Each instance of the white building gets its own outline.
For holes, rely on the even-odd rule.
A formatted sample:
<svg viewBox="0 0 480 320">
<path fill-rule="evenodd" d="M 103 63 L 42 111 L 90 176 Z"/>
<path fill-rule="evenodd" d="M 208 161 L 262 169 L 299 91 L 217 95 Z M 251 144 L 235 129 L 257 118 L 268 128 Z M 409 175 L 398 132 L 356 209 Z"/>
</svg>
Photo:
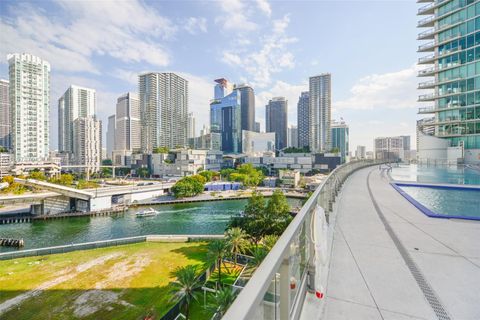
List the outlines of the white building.
<svg viewBox="0 0 480 320">
<path fill-rule="evenodd" d="M 366 159 L 366 147 L 364 146 L 359 145 L 356 150 L 355 153 L 355 158 L 358 160 L 362 159 Z"/>
<path fill-rule="evenodd" d="M 13 155 L 9 153 L 0 153 L 0 178 L 9 174 L 9 172 L 12 168 L 13 164 Z"/>
<path fill-rule="evenodd" d="M 58 102 L 58 151 L 61 152 L 72 153 L 75 137 L 73 133 L 73 122 L 80 117 L 88 117 L 96 115 L 96 93 L 94 89 L 87 88 L 74 85 L 71 85 L 59 99 Z"/>
<path fill-rule="evenodd" d="M 11 137 L 10 112 L 9 89 L 9 80 L 0 79 L 0 147 L 3 147 L 9 150 L 11 147 L 11 142 L 10 135 Z"/>
<path fill-rule="evenodd" d="M 331 74 L 327 73 L 309 78 L 309 95 L 310 129 L 310 147 L 313 152 L 323 152 L 331 149 L 331 131 L 330 127 L 331 121 Z"/>
<path fill-rule="evenodd" d="M 254 132 L 252 131 L 242 130 L 242 153 L 251 156 L 258 156 L 262 155 L 267 152 L 271 153 L 275 151 L 275 132 L 261 133 Z"/>
<path fill-rule="evenodd" d="M 188 139 L 194 138 L 195 136 L 195 129 L 196 131 L 195 124 L 195 118 L 193 113 L 189 113 L 188 116 L 187 136 Z"/>
<path fill-rule="evenodd" d="M 175 149 L 177 150 L 172 150 L 167 154 L 155 153 L 157 154 L 152 154 L 152 175 L 163 177 L 170 176 L 186 176 L 195 174 L 203 170 L 209 170 L 220 171 L 222 159 L 222 152 L 220 151 L 205 150 L 185 149 Z"/>
<path fill-rule="evenodd" d="M 288 127 L 287 134 L 287 147 L 292 147 L 297 148 L 299 139 L 298 138 L 298 131 L 297 126 L 293 125 L 292 125 Z"/>
<path fill-rule="evenodd" d="M 151 72 L 139 74 L 139 85 L 140 107 L 142 119 L 142 151 L 146 153 L 152 153 L 153 149 L 157 147 L 162 147 L 175 148 L 179 146 L 184 147 L 187 143 L 188 103 L 188 81 L 173 73 L 164 73 Z"/>
<path fill-rule="evenodd" d="M 141 151 L 141 119 L 139 99 L 137 94 L 129 92 L 119 97 L 117 101 L 115 119 L 115 126 L 112 130 L 109 123 L 108 133 L 110 134 L 110 130 L 114 132 L 114 138 L 113 142 L 114 146 L 114 151 L 123 151 L 123 150 L 135 152 Z"/>
<path fill-rule="evenodd" d="M 405 159 L 404 148 L 404 139 L 401 135 L 397 137 L 379 137 L 374 139 L 374 149 L 375 159 L 379 160 L 383 160 L 396 161 L 400 159 Z"/>
<path fill-rule="evenodd" d="M 73 131 L 75 138 L 73 147 L 74 161 L 75 165 L 84 165 L 88 167 L 84 170 L 89 170 L 89 172 L 95 172 L 99 170 L 102 158 L 102 143 L 101 139 L 102 135 L 101 122 L 94 117 L 79 117 L 73 123 Z"/>
<path fill-rule="evenodd" d="M 10 85 L 9 90 L 11 127 L 11 139 L 15 162 L 29 161 L 27 162 L 46 161 L 49 155 L 49 121 L 50 99 L 50 64 L 46 61 L 33 55 L 32 54 L 10 54 L 7 56 L 9 65 L 9 81 Z"/>
<path fill-rule="evenodd" d="M 107 129 L 106 136 L 106 142 L 107 146 L 106 147 L 107 159 L 112 159 L 112 152 L 113 152 L 115 148 L 116 126 L 116 116 L 115 114 L 108 117 Z"/>
</svg>

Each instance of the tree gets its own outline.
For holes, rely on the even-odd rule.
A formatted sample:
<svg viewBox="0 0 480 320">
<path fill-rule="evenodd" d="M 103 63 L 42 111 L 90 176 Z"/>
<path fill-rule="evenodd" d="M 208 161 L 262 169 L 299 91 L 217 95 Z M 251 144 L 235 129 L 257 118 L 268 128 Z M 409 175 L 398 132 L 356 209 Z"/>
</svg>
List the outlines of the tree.
<svg viewBox="0 0 480 320">
<path fill-rule="evenodd" d="M 205 170 L 200 172 L 197 174 L 203 176 L 206 180 L 208 182 L 212 181 L 212 180 L 214 176 L 215 172 L 209 170 Z"/>
<path fill-rule="evenodd" d="M 261 247 L 254 247 L 252 250 L 252 254 L 253 258 L 250 262 L 254 265 L 252 266 L 259 266 L 266 256 L 267 256 L 268 252 L 266 248 L 259 246 Z"/>
<path fill-rule="evenodd" d="M 214 262 L 216 269 L 217 267 L 218 273 L 218 280 L 220 288 L 222 286 L 221 273 L 221 266 L 224 258 L 226 254 L 228 248 L 227 243 L 225 240 L 214 240 L 208 244 L 208 252 L 207 256 L 208 260 Z"/>
<path fill-rule="evenodd" d="M 186 319 L 189 319 L 189 312 L 190 304 L 193 300 L 197 300 L 196 295 L 196 291 L 200 289 L 202 284 L 200 282 L 198 278 L 197 266 L 193 265 L 188 265 L 188 266 L 177 268 L 172 274 L 177 278 L 172 284 L 172 291 L 174 295 L 171 300 L 175 300 L 179 299 L 185 307 L 185 313 Z"/>
<path fill-rule="evenodd" d="M 148 168 L 142 167 L 143 168 L 139 168 L 137 171 L 138 176 L 143 178 L 148 177 L 150 173 Z"/>
<path fill-rule="evenodd" d="M 8 151 L 7 148 L 6 148 L 2 146 L 0 146 L 0 153 L 4 153 Z"/>
<path fill-rule="evenodd" d="M 103 159 L 102 161 L 102 165 L 109 165 L 111 166 L 113 164 L 111 159 Z"/>
<path fill-rule="evenodd" d="M 218 290 L 214 298 L 214 302 L 209 306 L 213 313 L 214 312 L 219 313 L 219 316 L 223 316 L 233 302 L 235 298 L 235 295 L 231 287 L 225 287 Z"/>
<path fill-rule="evenodd" d="M 263 246 L 269 251 L 271 250 L 277 241 L 279 237 L 276 235 L 267 235 L 263 237 L 262 242 Z"/>
<path fill-rule="evenodd" d="M 227 242 L 231 252 L 234 257 L 234 263 L 236 266 L 237 262 L 237 256 L 239 253 L 243 253 L 246 245 L 246 241 L 247 235 L 244 230 L 238 227 L 234 227 L 227 230 L 225 234 Z"/>
<path fill-rule="evenodd" d="M 73 175 L 69 174 L 62 174 L 58 177 L 60 178 L 54 178 L 50 179 L 50 182 L 67 186 L 71 186 L 73 183 L 74 179 Z"/>
<path fill-rule="evenodd" d="M 203 192 L 204 188 L 205 178 L 196 174 L 195 176 L 191 176 L 185 177 L 176 182 L 174 186 L 172 187 L 172 191 L 175 197 L 178 198 L 188 197 L 192 197 L 202 192 Z"/>
<path fill-rule="evenodd" d="M 157 147 L 153 149 L 153 153 L 157 153 L 166 154 L 170 151 L 169 150 L 167 147 Z"/>
<path fill-rule="evenodd" d="M 44 172 L 38 170 L 34 170 L 36 171 L 32 171 L 29 175 L 29 178 L 33 179 L 38 180 L 44 181 L 47 180 L 45 175 Z"/>
<path fill-rule="evenodd" d="M 222 179 L 229 180 L 229 178 L 230 174 L 235 172 L 236 171 L 235 169 L 227 168 L 225 169 L 223 169 L 220 171 L 220 175 Z"/>
</svg>

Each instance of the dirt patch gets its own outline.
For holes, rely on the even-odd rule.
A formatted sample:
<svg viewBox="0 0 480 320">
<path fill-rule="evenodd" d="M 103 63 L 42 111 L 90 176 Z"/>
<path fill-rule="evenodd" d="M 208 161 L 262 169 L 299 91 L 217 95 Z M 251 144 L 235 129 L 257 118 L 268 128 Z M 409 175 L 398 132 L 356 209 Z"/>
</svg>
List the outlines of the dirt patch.
<svg viewBox="0 0 480 320">
<path fill-rule="evenodd" d="M 90 315 L 105 307 L 108 307 L 113 304 L 118 304 L 130 307 L 134 306 L 124 301 L 119 299 L 119 294 L 112 291 L 95 290 L 91 290 L 84 293 L 77 298 L 74 303 L 74 316 L 81 318 Z"/>
<path fill-rule="evenodd" d="M 88 270 L 95 266 L 103 264 L 107 261 L 121 256 L 121 253 L 113 253 L 108 255 L 102 256 L 79 265 L 72 271 L 70 270 L 63 270 L 55 275 L 54 279 L 43 283 L 34 289 L 26 292 L 8 300 L 7 300 L 0 304 L 0 315 L 4 313 L 13 307 L 22 303 L 26 300 L 39 295 L 43 291 L 53 287 L 60 284 L 64 282 L 72 279 L 80 273 Z"/>
<path fill-rule="evenodd" d="M 75 301 L 73 305 L 74 310 L 73 312 L 75 316 L 80 318 L 83 317 L 88 316 L 104 308 L 107 309 L 113 309 L 112 304 L 118 304 L 129 307 L 134 306 L 120 299 L 121 293 L 105 290 L 103 290 L 111 285 L 119 283 L 124 286 L 133 277 L 143 270 L 152 261 L 148 256 L 135 255 L 125 261 L 118 262 L 111 267 L 110 270 L 105 279 L 96 283 L 95 285 L 95 289 L 81 294 Z"/>
</svg>

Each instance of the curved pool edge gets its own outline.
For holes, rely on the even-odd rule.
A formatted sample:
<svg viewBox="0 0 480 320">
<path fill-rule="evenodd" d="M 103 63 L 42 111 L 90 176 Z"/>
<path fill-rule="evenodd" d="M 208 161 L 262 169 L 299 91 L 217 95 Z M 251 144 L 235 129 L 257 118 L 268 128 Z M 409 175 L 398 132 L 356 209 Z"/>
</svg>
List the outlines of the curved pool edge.
<svg viewBox="0 0 480 320">
<path fill-rule="evenodd" d="M 415 183 L 409 182 L 405 182 L 391 181 L 390 185 L 398 192 L 407 200 L 425 215 L 432 218 L 454 219 L 458 219 L 474 221 L 480 221 L 480 217 L 474 217 L 455 215 L 444 215 L 436 213 L 423 205 L 411 196 L 401 189 L 401 186 L 424 187 L 444 189 L 461 190 L 480 190 L 480 186 L 472 188 L 470 185 L 466 187 L 465 186 L 457 185 L 433 184 Z"/>
</svg>

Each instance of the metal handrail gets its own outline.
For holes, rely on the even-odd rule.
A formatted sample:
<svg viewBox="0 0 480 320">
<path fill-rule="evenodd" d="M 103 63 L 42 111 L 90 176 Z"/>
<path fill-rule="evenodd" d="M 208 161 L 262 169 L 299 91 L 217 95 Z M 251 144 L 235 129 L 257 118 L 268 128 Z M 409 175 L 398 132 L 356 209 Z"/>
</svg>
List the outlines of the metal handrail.
<svg viewBox="0 0 480 320">
<path fill-rule="evenodd" d="M 283 233 L 269 253 L 254 273 L 249 281 L 228 310 L 223 319 L 227 320 L 232 319 L 253 319 L 257 307 L 261 304 L 274 276 L 276 275 L 288 252 L 303 224 L 315 208 L 320 197 L 324 195 L 324 191 L 331 192 L 329 201 L 333 201 L 336 191 L 330 187 L 337 189 L 350 174 L 360 168 L 372 165 L 379 164 L 374 160 L 361 160 L 347 163 L 336 168 L 332 171 L 324 181 L 320 184 Z M 297 295 L 304 294 L 307 292 L 298 292 Z M 323 209 L 328 212 L 328 207 Z M 304 301 L 301 299 L 296 299 L 296 303 L 299 300 Z M 337 174 L 341 177 L 339 181 Z M 345 168 L 348 172 L 343 172 Z M 331 185 L 332 181 L 336 184 Z"/>
</svg>

